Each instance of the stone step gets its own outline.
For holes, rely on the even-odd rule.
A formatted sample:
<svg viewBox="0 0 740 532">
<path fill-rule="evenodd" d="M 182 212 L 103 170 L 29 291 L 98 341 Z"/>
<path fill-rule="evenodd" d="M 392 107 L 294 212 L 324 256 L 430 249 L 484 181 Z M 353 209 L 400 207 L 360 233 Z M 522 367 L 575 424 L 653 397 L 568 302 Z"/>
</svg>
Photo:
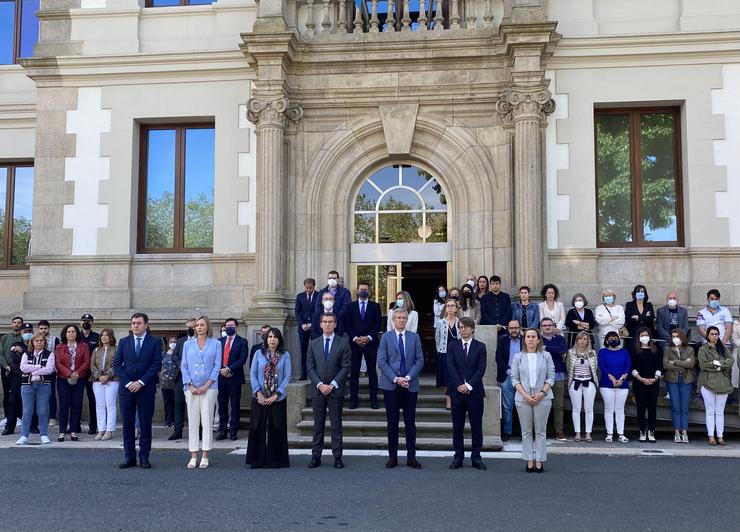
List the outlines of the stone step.
<svg viewBox="0 0 740 532">
<path fill-rule="evenodd" d="M 434 408 L 444 409 L 445 403 L 445 396 L 440 393 L 435 395 L 433 394 L 424 394 L 420 393 L 417 397 L 417 407 Z M 364 406 L 370 404 L 370 397 L 368 393 L 359 393 L 358 396 L 359 404 Z M 384 408 L 383 397 L 382 391 L 378 393 L 378 403 L 381 410 Z M 349 396 L 345 396 L 345 411 L 350 402 Z M 311 404 L 311 399 L 309 398 L 309 404 Z"/>
<path fill-rule="evenodd" d="M 387 451 L 388 445 L 387 436 L 371 436 L 363 437 L 351 436 L 344 434 L 343 439 L 344 449 Z M 451 432 L 449 437 L 432 438 L 426 437 L 417 437 L 416 446 L 418 450 L 449 451 L 452 456 L 452 440 Z M 312 436 L 299 433 L 289 433 L 289 447 L 295 449 L 310 449 L 312 445 Z M 503 450 L 503 444 L 498 437 L 484 437 L 482 451 L 499 451 Z M 331 442 L 330 435 L 325 435 L 324 451 L 331 450 Z M 399 449 L 406 450 L 405 441 L 403 437 L 399 437 Z M 465 442 L 466 454 L 472 445 L 470 439 L 466 437 Z M 400 457 L 399 462 L 404 463 L 403 457 Z M 324 456 L 324 460 L 331 459 Z"/>
<path fill-rule="evenodd" d="M 380 421 L 354 420 L 343 420 L 342 425 L 344 435 L 351 436 L 359 436 L 366 437 L 373 436 L 382 437 L 387 436 L 387 424 L 385 420 Z M 417 437 L 422 438 L 449 438 L 451 441 L 452 433 L 452 422 L 440 422 L 416 421 Z M 313 419 L 305 419 L 296 426 L 298 433 L 306 435 L 313 435 Z M 403 420 L 400 421 L 399 428 L 399 434 L 403 437 L 405 433 Z M 330 423 L 327 417 L 326 427 L 325 431 L 330 432 Z M 469 428 L 466 424 L 465 434 L 469 434 Z"/>
<path fill-rule="evenodd" d="M 386 413 L 384 408 L 374 409 L 367 407 L 360 407 L 351 411 L 345 404 L 343 411 L 343 420 L 362 420 L 373 421 L 386 420 Z M 451 413 L 441 408 L 427 408 L 421 407 L 416 409 L 416 417 L 417 423 L 421 421 L 442 422 L 447 422 L 451 420 Z M 313 412 L 311 408 L 304 408 L 302 411 L 303 419 L 313 419 Z"/>
</svg>

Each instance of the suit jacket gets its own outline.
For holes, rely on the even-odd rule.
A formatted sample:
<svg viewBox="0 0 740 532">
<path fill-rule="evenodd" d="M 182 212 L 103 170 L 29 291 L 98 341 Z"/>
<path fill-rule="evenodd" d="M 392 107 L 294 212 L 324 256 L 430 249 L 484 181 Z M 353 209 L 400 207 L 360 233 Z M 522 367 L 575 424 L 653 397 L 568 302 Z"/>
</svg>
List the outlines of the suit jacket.
<svg viewBox="0 0 740 532">
<path fill-rule="evenodd" d="M 297 324 L 300 330 L 301 326 L 305 324 L 313 324 L 313 315 L 315 311 L 316 305 L 315 305 L 317 297 L 319 297 L 319 292 L 314 290 L 310 305 L 308 302 L 308 297 L 305 291 L 298 294 L 295 301 L 295 315 Z"/>
<path fill-rule="evenodd" d="M 497 339 L 497 345 L 495 357 L 497 366 L 497 381 L 501 383 L 505 381 L 507 377 L 507 370 L 509 369 L 510 347 L 510 337 L 508 333 L 499 335 Z M 522 345 L 521 337 L 519 337 L 519 344 Z"/>
<path fill-rule="evenodd" d="M 161 368 L 163 355 L 161 339 L 146 332 L 138 356 L 135 350 L 135 339 L 133 334 L 123 338 L 118 344 L 114 361 L 114 370 L 118 379 L 122 384 L 119 389 L 121 394 L 130 393 L 125 386 L 130 382 L 140 380 L 145 384 L 138 393 L 156 394 L 156 379 Z"/>
<path fill-rule="evenodd" d="M 414 392 L 419 392 L 419 376 L 424 364 L 424 359 L 419 336 L 415 333 L 410 331 L 404 331 L 404 347 L 406 371 L 406 375 L 400 375 L 400 353 L 398 349 L 398 341 L 396 329 L 384 333 L 381 337 L 378 354 L 378 365 L 380 372 L 379 385 L 380 389 L 392 391 L 397 389 L 398 385 L 394 383 L 395 377 L 410 376 L 409 391 Z"/>
<path fill-rule="evenodd" d="M 373 301 L 368 300 L 366 304 L 365 317 L 363 320 L 360 311 L 360 303 L 359 300 L 351 302 L 345 320 L 346 328 L 350 342 L 356 337 L 371 336 L 372 342 L 366 345 L 378 347 L 378 337 L 382 320 L 381 310 L 379 304 Z"/>
<path fill-rule="evenodd" d="M 512 362 L 512 373 L 511 380 L 514 387 L 520 383 L 528 394 L 531 388 L 536 393 L 543 389 L 545 383 L 547 383 L 552 387 L 555 381 L 555 368 L 550 354 L 545 351 L 537 352 L 536 362 L 537 366 L 537 377 L 536 382 L 530 383 L 529 366 L 529 358 L 527 354 L 522 352 L 518 353 L 514 358 Z M 520 394 L 516 392 L 515 397 L 515 404 L 525 404 L 524 400 Z M 554 399 L 551 388 L 546 395 L 546 399 Z"/>
<path fill-rule="evenodd" d="M 657 310 L 656 314 L 657 318 L 656 323 L 656 337 L 669 342 L 671 337 L 670 318 L 670 310 L 668 306 L 664 305 Z M 689 333 L 688 313 L 686 308 L 681 306 L 677 306 L 677 310 L 678 324 L 677 328 L 682 330 L 688 337 Z"/>
<path fill-rule="evenodd" d="M 62 379 L 68 379 L 72 373 L 70 369 L 71 365 L 71 356 L 67 343 L 63 343 L 56 346 L 54 351 L 55 357 L 55 366 L 58 377 Z M 87 343 L 79 340 L 76 344 L 76 370 L 80 379 L 85 379 L 89 376 L 91 358 Z"/>
<path fill-rule="evenodd" d="M 244 367 L 248 358 L 248 343 L 246 339 L 236 334 L 233 339 L 227 365 L 222 367 L 228 367 L 232 374 L 232 376 L 228 379 L 236 379 L 242 383 L 246 382 L 245 378 Z M 222 349 L 222 354 L 225 348 L 227 337 L 218 338 L 221 343 Z"/>
<path fill-rule="evenodd" d="M 345 334 L 345 319 L 347 311 L 351 302 L 351 295 L 348 289 L 337 286 L 335 296 L 335 301 L 332 313 L 336 315 L 337 319 L 337 328 L 335 332 L 341 335 Z M 328 286 L 314 294 L 314 307 L 312 327 L 312 338 L 315 338 L 322 334 L 320 326 L 320 317 L 324 312 L 324 308 L 322 302 L 322 298 L 323 294 L 330 291 Z"/>
<path fill-rule="evenodd" d="M 486 345 L 472 338 L 469 348 L 467 359 L 464 355 L 463 344 L 462 340 L 458 340 L 451 343 L 446 359 L 448 374 L 448 394 L 453 398 L 461 395 L 456 388 L 465 382 L 474 388 L 470 391 L 470 396 L 482 399 L 485 395 L 482 378 L 486 371 L 487 357 Z"/>
<path fill-rule="evenodd" d="M 351 350 L 349 342 L 346 338 L 335 333 L 332 343 L 328 360 L 324 361 L 324 338 L 323 334 L 309 343 L 306 364 L 308 377 L 312 384 L 312 397 L 318 397 L 320 393 L 316 387 L 320 384 L 331 384 L 333 380 L 339 386 L 331 392 L 330 397 L 339 397 L 344 396 L 346 385 L 346 380 L 350 370 L 351 358 Z"/>
</svg>

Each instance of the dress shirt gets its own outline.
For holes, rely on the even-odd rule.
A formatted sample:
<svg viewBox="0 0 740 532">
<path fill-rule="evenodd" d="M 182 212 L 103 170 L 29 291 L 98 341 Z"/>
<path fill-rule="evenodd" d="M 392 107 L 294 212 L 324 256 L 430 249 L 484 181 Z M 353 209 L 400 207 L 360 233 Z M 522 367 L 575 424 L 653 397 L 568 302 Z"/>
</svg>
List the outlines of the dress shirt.
<svg viewBox="0 0 740 532">
<path fill-rule="evenodd" d="M 465 359 L 467 359 L 466 354 L 466 352 L 469 357 L 470 345 L 472 341 L 472 337 L 471 339 L 462 341 L 463 345 L 463 352 Z M 472 391 L 473 389 L 472 385 L 471 385 L 464 380 L 464 383 L 466 387 L 467 387 L 469 391 Z"/>
<path fill-rule="evenodd" d="M 405 361 L 405 357 L 407 345 L 405 334 L 406 333 L 406 329 L 400 331 L 394 328 L 392 330 L 396 339 L 396 342 L 398 342 L 398 336 L 401 336 L 404 347 L 404 363 Z M 410 380 L 410 376 L 408 374 L 404 376 L 405 379 Z M 395 384 L 400 377 L 395 377 L 393 381 Z"/>
<path fill-rule="evenodd" d="M 322 354 L 325 347 L 327 338 L 329 340 L 328 351 L 331 352 L 331 350 L 335 336 L 335 334 L 330 335 L 332 336 L 327 337 L 324 335 L 321 336 L 322 340 Z M 333 386 L 336 390 L 339 387 L 338 383 L 333 379 L 329 384 Z M 326 384 L 322 382 L 316 385 L 317 390 L 321 384 Z"/>
<path fill-rule="evenodd" d="M 534 352 L 527 352 L 528 361 L 529 379 L 531 385 L 535 385 L 537 381 L 538 372 L 537 363 L 537 357 L 538 353 Z"/>
<path fill-rule="evenodd" d="M 361 317 L 363 316 L 362 307 L 363 303 L 365 306 L 365 311 L 364 309 L 365 315 L 366 315 L 368 307 L 369 299 L 358 299 L 359 306 L 359 310 Z M 368 338 L 368 340 L 372 342 L 373 338 L 368 335 L 363 338 Z M 352 340 L 354 342 L 359 338 L 361 337 L 355 336 Z M 435 328 L 436 326 L 436 320 L 435 322 Z"/>
<path fill-rule="evenodd" d="M 133 335 L 134 345 L 134 349 L 136 353 L 137 347 L 137 340 L 140 342 L 139 347 L 139 349 L 143 346 L 144 340 L 146 337 L 146 333 L 145 331 L 144 335 L 140 336 Z M 141 380 L 141 379 L 137 381 L 142 387 L 146 384 Z M 125 386 L 127 388 L 131 385 L 133 381 L 129 381 Z M 138 352 L 137 355 L 138 357 Z"/>
</svg>

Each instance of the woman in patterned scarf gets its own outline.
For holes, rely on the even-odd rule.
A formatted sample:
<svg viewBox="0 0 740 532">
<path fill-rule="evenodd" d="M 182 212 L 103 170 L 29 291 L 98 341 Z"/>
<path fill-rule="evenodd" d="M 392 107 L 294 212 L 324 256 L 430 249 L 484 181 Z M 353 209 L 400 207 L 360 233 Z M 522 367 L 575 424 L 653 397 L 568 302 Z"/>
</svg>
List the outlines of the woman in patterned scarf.
<svg viewBox="0 0 740 532">
<path fill-rule="evenodd" d="M 254 354 L 251 366 L 250 377 L 252 392 L 250 427 L 246 458 L 246 463 L 253 468 L 276 468 L 289 466 L 287 430 L 286 390 L 291 374 L 290 354 L 284 350 L 284 340 L 280 330 L 273 327 L 267 332 L 265 341 L 260 349 Z"/>
</svg>

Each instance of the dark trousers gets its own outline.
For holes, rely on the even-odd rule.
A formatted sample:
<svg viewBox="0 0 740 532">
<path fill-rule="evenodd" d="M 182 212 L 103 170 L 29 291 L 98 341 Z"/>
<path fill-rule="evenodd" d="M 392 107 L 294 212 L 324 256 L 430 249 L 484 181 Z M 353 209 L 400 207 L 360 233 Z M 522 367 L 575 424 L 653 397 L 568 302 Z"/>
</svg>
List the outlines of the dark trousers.
<svg viewBox="0 0 740 532">
<path fill-rule="evenodd" d="M 174 430 L 174 434 L 182 434 L 185 420 L 186 403 L 183 388 L 182 375 L 179 371 L 173 389 L 174 397 L 174 410 L 173 414 Z"/>
<path fill-rule="evenodd" d="M 655 384 L 647 386 L 634 379 L 633 384 L 633 390 L 635 397 L 639 430 L 642 432 L 651 431 L 655 431 L 656 425 L 657 403 L 659 392 L 659 387 L 657 381 Z M 647 409 L 647 419 L 646 421 L 645 412 Z"/>
<path fill-rule="evenodd" d="M 225 433 L 227 430 L 227 421 L 229 433 L 235 435 L 237 431 L 240 414 L 240 405 L 242 385 L 241 381 L 235 377 L 226 378 L 219 375 L 218 380 L 218 397 L 219 426 L 218 433 Z M 231 409 L 229 414 L 229 405 Z"/>
<path fill-rule="evenodd" d="M 298 327 L 298 335 L 301 353 L 301 367 L 300 380 L 307 380 L 307 368 L 306 364 L 307 354 L 308 347 L 311 339 L 311 331 L 303 331 L 301 327 Z"/>
<path fill-rule="evenodd" d="M 464 458 L 464 432 L 466 413 L 471 427 L 472 439 L 471 458 L 473 461 L 480 459 L 483 440 L 482 425 L 483 412 L 484 406 L 482 397 L 472 397 L 468 395 L 459 394 L 451 399 L 451 411 L 453 427 L 453 438 L 454 458 L 461 460 Z"/>
<path fill-rule="evenodd" d="M 418 392 L 411 392 L 405 388 L 398 387 L 394 390 L 383 390 L 384 402 L 387 418 L 388 450 L 390 458 L 397 458 L 400 414 L 400 409 L 403 409 L 403 414 L 405 429 L 405 433 L 407 452 L 407 459 L 415 458 L 416 446 L 416 437 L 415 414 Z"/>
<path fill-rule="evenodd" d="M 6 413 L 7 422 L 5 430 L 13 433 L 17 424 L 17 419 L 22 417 L 22 400 L 21 396 L 22 376 L 20 373 L 11 373 L 8 380 L 9 382 L 9 388 L 7 408 L 5 411 Z"/>
<path fill-rule="evenodd" d="M 332 453 L 335 459 L 341 459 L 343 450 L 342 415 L 344 396 L 327 396 L 321 394 L 312 398 L 312 402 L 314 418 L 314 423 L 312 453 L 313 457 L 320 457 L 323 449 L 326 414 L 328 408 L 331 427 L 331 433 Z"/>
<path fill-rule="evenodd" d="M 8 403 L 10 396 L 10 379 L 8 374 L 6 374 L 6 370 L 4 368 L 0 370 L 0 379 L 2 384 L 3 394 L 3 398 L 2 403 L 4 415 L 7 420 L 9 418 L 8 413 L 9 415 Z"/>
<path fill-rule="evenodd" d="M 80 421 L 81 417 L 83 397 L 86 381 L 78 380 L 75 385 L 70 385 L 66 379 L 59 379 L 57 383 L 59 398 L 59 411 L 58 415 L 59 431 L 60 434 L 73 433 L 77 433 L 81 431 Z"/>
<path fill-rule="evenodd" d="M 280 468 L 289 466 L 287 418 L 287 400 L 278 401 L 268 406 L 261 406 L 253 396 L 251 403 L 251 409 L 250 426 L 246 457 L 246 464 L 250 465 L 255 468 Z"/>
<path fill-rule="evenodd" d="M 364 356 L 366 361 L 369 384 L 369 391 L 371 403 L 377 401 L 378 387 L 378 380 L 376 367 L 377 365 L 377 347 L 374 343 L 363 347 L 353 342 L 351 344 L 352 353 L 351 357 L 350 380 L 350 396 L 352 402 L 358 402 L 359 384 L 359 379 L 362 357 Z"/>
<path fill-rule="evenodd" d="M 90 380 L 85 380 L 85 389 L 87 393 L 88 402 L 89 418 L 89 424 L 88 426 L 90 433 L 97 433 L 97 416 L 96 403 L 93 388 L 93 382 Z"/>
<path fill-rule="evenodd" d="M 153 391 L 149 392 L 140 391 L 136 393 L 131 393 L 123 385 L 120 387 L 119 402 L 122 416 L 124 449 L 126 461 L 134 461 L 136 457 L 135 430 L 137 414 L 140 429 L 139 448 L 139 460 L 148 460 L 151 451 L 152 431 L 152 421 L 156 395 Z"/>
<path fill-rule="evenodd" d="M 164 412 L 164 420 L 165 426 L 171 426 L 174 422 L 174 389 L 162 389 L 161 392 L 162 392 Z"/>
</svg>

